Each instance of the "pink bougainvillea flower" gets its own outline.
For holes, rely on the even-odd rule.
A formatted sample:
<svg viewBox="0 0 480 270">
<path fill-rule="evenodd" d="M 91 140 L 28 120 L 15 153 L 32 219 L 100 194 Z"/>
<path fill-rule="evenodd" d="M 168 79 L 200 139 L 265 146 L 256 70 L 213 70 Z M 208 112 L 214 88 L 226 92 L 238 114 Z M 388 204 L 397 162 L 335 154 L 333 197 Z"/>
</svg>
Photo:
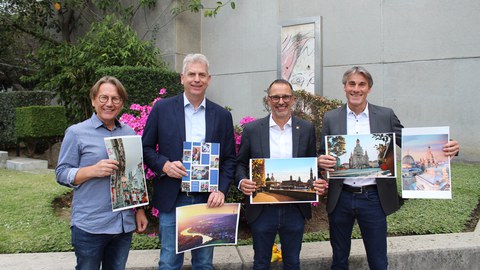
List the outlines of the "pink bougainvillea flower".
<svg viewBox="0 0 480 270">
<path fill-rule="evenodd" d="M 242 125 L 242 126 L 247 123 L 251 122 L 255 120 L 255 118 L 248 116 L 245 117 L 240 120 L 240 125 Z"/>
<path fill-rule="evenodd" d="M 151 212 L 152 215 L 156 217 L 158 217 L 159 213 L 158 209 L 157 209 L 154 207 L 152 207 Z"/>
<path fill-rule="evenodd" d="M 161 88 L 159 91 L 159 95 L 165 95 L 167 91 L 165 88 Z"/>
<path fill-rule="evenodd" d="M 159 97 L 155 99 L 154 99 L 152 103 L 152 106 L 155 105 L 156 102 L 162 99 L 163 98 Z"/>
</svg>

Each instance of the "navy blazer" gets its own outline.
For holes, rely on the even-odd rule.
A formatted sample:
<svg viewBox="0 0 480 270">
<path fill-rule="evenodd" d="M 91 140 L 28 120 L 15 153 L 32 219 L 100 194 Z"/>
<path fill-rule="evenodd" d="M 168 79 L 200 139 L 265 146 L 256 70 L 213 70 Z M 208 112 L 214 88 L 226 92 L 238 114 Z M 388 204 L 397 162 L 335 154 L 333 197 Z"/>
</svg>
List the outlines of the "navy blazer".
<svg viewBox="0 0 480 270">
<path fill-rule="evenodd" d="M 144 161 L 147 166 L 157 174 L 153 184 L 154 185 L 153 204 L 155 208 L 162 212 L 167 212 L 172 210 L 175 206 L 176 199 L 180 191 L 181 179 L 177 179 L 169 177 L 162 171 L 164 164 L 168 161 L 181 161 L 183 154 L 183 143 L 186 139 L 185 122 L 184 101 L 183 92 L 179 95 L 157 101 L 150 112 L 142 137 Z M 235 148 L 233 124 L 231 113 L 224 108 L 207 99 L 206 102 L 206 131 L 205 142 L 220 143 L 219 190 L 223 192 L 226 196 L 235 172 Z M 207 201 L 209 193 L 205 193 L 205 202 Z M 158 144 L 158 152 L 156 149 Z"/>
<path fill-rule="evenodd" d="M 270 158 L 269 123 L 270 115 L 245 125 L 243 130 L 241 143 L 237 157 L 237 166 L 235 180 L 235 186 L 237 187 L 242 179 L 250 179 L 249 166 L 249 160 L 252 158 Z M 292 117 L 292 157 L 316 157 L 316 144 L 315 129 L 312 123 L 296 117 Z M 249 204 L 249 198 L 247 198 L 246 213 L 246 218 L 249 223 L 253 222 L 262 212 L 264 205 L 258 204 L 253 205 Z M 297 205 L 305 218 L 310 220 L 311 216 L 311 203 L 298 203 Z"/>
<path fill-rule="evenodd" d="M 395 114 L 392 109 L 375 105 L 369 103 L 368 105 L 370 128 L 370 133 L 395 133 L 396 140 L 396 144 L 401 147 L 401 133 L 403 126 Z M 347 134 L 347 111 L 346 104 L 341 107 L 327 112 L 324 116 L 321 136 L 322 138 L 319 151 L 319 155 L 323 155 L 326 153 L 325 148 L 325 136 L 330 135 L 343 135 Z M 377 178 L 376 181 L 381 204 L 385 215 L 389 215 L 399 209 L 399 200 L 395 178 Z M 334 210 L 341 192 L 343 183 L 343 179 L 330 179 L 329 184 L 327 203 L 327 210 L 329 214 Z"/>
</svg>

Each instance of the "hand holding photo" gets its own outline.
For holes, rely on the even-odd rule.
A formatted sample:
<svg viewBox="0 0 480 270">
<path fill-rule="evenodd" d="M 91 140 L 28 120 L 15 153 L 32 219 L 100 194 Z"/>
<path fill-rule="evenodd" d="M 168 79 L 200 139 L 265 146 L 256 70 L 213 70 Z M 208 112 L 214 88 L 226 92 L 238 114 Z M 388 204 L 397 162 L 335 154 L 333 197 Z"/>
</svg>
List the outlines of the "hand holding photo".
<svg viewBox="0 0 480 270">
<path fill-rule="evenodd" d="M 145 205 L 148 205 L 149 201 L 144 171 L 142 145 L 141 137 L 137 135 L 132 136 L 108 137 L 104 139 L 109 158 L 119 162 L 119 170 L 115 171 L 115 173 L 111 175 L 110 179 L 112 210 L 114 211 L 118 211 Z"/>
<path fill-rule="evenodd" d="M 182 177 L 181 189 L 185 192 L 210 192 L 218 190 L 220 154 L 220 143 L 190 142 L 184 142 L 183 156 L 182 158 L 183 164 L 187 170 L 188 175 Z"/>
<path fill-rule="evenodd" d="M 449 127 L 431 127 L 427 128 L 406 128 L 402 129 L 402 198 L 427 198 L 448 199 L 452 198 L 451 190 L 450 157 L 443 154 L 443 147 L 449 140 Z"/>
<path fill-rule="evenodd" d="M 309 158 L 250 159 L 250 179 L 256 183 L 256 190 L 250 197 L 250 204 L 293 203 L 297 203 L 318 202 L 318 196 L 314 190 L 313 183 L 317 178 L 317 160 L 314 156 Z"/>
<path fill-rule="evenodd" d="M 238 227 L 240 207 L 240 203 L 228 203 L 220 207 L 210 208 L 205 204 L 195 204 L 176 208 L 176 254 L 181 253 L 186 251 L 209 246 L 222 245 L 233 245 L 237 244 Z"/>
<path fill-rule="evenodd" d="M 392 178 L 396 177 L 396 160 L 395 133 L 376 133 L 374 134 L 338 135 L 325 136 L 325 141 L 327 154 L 336 158 L 337 162 L 333 172 L 327 172 L 327 178 L 335 179 L 342 178 L 356 178 L 360 177 L 385 178 Z"/>
</svg>

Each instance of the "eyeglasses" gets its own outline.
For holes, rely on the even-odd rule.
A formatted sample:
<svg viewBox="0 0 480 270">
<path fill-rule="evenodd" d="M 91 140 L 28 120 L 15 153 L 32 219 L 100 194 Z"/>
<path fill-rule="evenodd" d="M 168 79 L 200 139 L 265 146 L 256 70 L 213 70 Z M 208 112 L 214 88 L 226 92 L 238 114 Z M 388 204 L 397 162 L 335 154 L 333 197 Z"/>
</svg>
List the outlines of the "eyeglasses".
<svg viewBox="0 0 480 270">
<path fill-rule="evenodd" d="M 98 99 L 99 99 L 100 103 L 107 103 L 111 98 L 112 103 L 116 105 L 120 104 L 121 103 L 123 99 L 121 97 L 117 96 L 110 97 L 106 95 L 100 95 Z"/>
<path fill-rule="evenodd" d="M 281 96 L 276 95 L 272 96 L 267 96 L 274 102 L 279 102 L 281 98 L 284 102 L 289 102 L 292 98 L 293 95 L 285 95 Z"/>
</svg>

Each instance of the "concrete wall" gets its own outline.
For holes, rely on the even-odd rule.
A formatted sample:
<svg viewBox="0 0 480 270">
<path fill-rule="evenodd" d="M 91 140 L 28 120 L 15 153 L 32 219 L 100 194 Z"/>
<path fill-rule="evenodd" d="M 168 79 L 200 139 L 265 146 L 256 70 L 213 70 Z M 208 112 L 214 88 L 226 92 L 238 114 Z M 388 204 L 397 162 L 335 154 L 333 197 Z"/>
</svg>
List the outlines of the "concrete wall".
<svg viewBox="0 0 480 270">
<path fill-rule="evenodd" d="M 265 115 L 261 99 L 268 84 L 276 78 L 277 62 L 277 41 L 282 21 L 307 17 L 322 16 L 323 63 L 323 94 L 327 97 L 345 100 L 341 78 L 344 71 L 354 65 L 363 65 L 374 75 L 374 86 L 369 98 L 369 102 L 393 108 L 405 127 L 450 126 L 451 137 L 461 142 L 461 152 L 458 160 L 480 162 L 480 122 L 476 118 L 475 108 L 480 100 L 479 86 L 480 80 L 480 17 L 477 13 L 480 9 L 480 2 L 475 0 L 464 1 L 460 4 L 446 0 L 421 0 L 417 1 L 369 0 L 355 1 L 263 0 L 259 1 L 238 1 L 235 11 L 225 7 L 215 19 L 202 19 L 202 51 L 211 61 L 212 84 L 208 92 L 209 98 L 221 104 L 231 106 L 236 124 L 244 116 L 260 117 Z"/>
<path fill-rule="evenodd" d="M 138 10 L 132 22 L 132 26 L 136 31 L 139 37 L 144 40 L 152 40 L 156 47 L 160 49 L 162 58 L 168 65 L 171 69 L 180 71 L 182 67 L 182 62 L 185 55 L 191 52 L 201 52 L 201 14 L 197 14 L 185 12 L 176 17 L 172 15 L 171 11 L 175 4 L 175 0 L 170 1 L 158 1 L 154 8 L 150 9 L 147 8 Z M 132 2 L 137 1 L 126 0 Z"/>
<path fill-rule="evenodd" d="M 450 125 L 451 137 L 461 142 L 461 153 L 458 160 L 479 162 L 480 158 L 478 147 L 480 143 L 480 122 L 476 118 L 475 108 L 479 99 L 480 69 L 480 17 L 477 13 L 480 9 L 480 0 L 466 0 L 461 3 L 445 0 L 425 0 L 411 1 L 389 0 L 334 1 L 320 0 L 277 0 L 237 1 L 235 11 L 225 6 L 214 19 L 204 17 L 200 14 L 184 14 L 172 20 L 169 11 L 175 1 L 159 1 L 156 8 L 136 17 L 140 36 L 153 32 L 141 25 L 143 20 L 151 24 L 161 22 L 166 25 L 158 31 L 156 45 L 163 50 L 165 58 L 172 68 L 180 72 L 181 62 L 186 53 L 199 51 L 207 55 L 211 63 L 210 71 L 213 77 L 207 96 L 222 105 L 232 107 L 235 124 L 244 116 L 262 117 L 266 114 L 261 100 L 269 83 L 277 77 L 277 50 L 281 23 L 287 20 L 318 16 L 322 16 L 323 66 L 323 94 L 329 98 L 337 98 L 345 101 L 341 79 L 343 72 L 354 65 L 362 65 L 370 71 L 374 78 L 373 90 L 369 96 L 369 101 L 375 104 L 392 107 L 406 128 Z M 213 6 L 215 1 L 206 0 L 206 6 Z"/>
</svg>

